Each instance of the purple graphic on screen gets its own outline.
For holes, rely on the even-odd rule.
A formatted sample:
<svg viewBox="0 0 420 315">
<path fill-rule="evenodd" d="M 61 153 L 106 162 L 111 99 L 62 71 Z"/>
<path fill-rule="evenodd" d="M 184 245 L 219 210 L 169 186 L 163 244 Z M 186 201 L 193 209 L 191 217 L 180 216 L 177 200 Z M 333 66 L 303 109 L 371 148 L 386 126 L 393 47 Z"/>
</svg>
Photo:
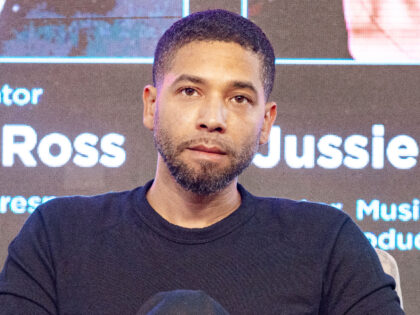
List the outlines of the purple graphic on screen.
<svg viewBox="0 0 420 315">
<path fill-rule="evenodd" d="M 152 56 L 157 40 L 164 30 L 182 16 L 182 1 L 165 1 L 137 0 L 133 1 L 121 0 L 82 0 L 64 1 L 42 0 L 8 0 L 0 2 L 0 55 L 7 56 L 94 56 L 123 57 Z"/>
</svg>

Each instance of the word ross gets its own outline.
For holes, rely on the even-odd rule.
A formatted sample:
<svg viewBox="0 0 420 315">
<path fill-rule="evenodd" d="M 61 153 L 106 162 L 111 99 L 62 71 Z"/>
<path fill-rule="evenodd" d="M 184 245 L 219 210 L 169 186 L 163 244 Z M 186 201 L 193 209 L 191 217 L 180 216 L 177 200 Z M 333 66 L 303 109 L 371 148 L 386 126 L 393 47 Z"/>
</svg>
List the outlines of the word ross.
<svg viewBox="0 0 420 315">
<path fill-rule="evenodd" d="M 36 167 L 38 163 L 32 152 L 35 148 L 39 159 L 44 165 L 51 167 L 61 167 L 68 163 L 73 155 L 74 150 L 76 153 L 72 160 L 75 165 L 86 168 L 95 166 L 98 162 L 106 167 L 113 168 L 119 167 L 126 161 L 126 153 L 122 146 L 125 141 L 125 136 L 115 133 L 110 133 L 102 137 L 100 141 L 100 148 L 103 154 L 100 156 L 97 148 L 95 147 L 99 141 L 99 137 L 91 133 L 83 133 L 77 136 L 72 143 L 68 137 L 60 133 L 55 132 L 46 135 L 38 142 L 37 132 L 31 126 L 25 125 L 4 125 L 2 135 L 2 166 L 7 167 L 12 167 L 15 163 L 15 158 L 19 158 L 22 163 L 27 167 Z M 54 153 L 50 152 L 54 149 Z"/>
<path fill-rule="evenodd" d="M 39 205 L 48 201 L 55 198 L 55 196 L 39 196 L 35 195 L 28 198 L 21 196 L 0 196 L 0 214 L 5 214 L 9 210 L 15 214 L 19 214 L 32 213 Z"/>
<path fill-rule="evenodd" d="M 383 169 L 385 164 L 385 156 L 390 164 L 397 169 L 409 169 L 414 167 L 417 163 L 417 157 L 419 154 L 419 147 L 415 139 L 407 135 L 398 135 L 394 137 L 386 144 L 384 139 L 385 131 L 385 126 L 380 124 L 375 124 L 372 127 L 371 150 L 366 149 L 369 143 L 369 138 L 362 135 L 351 135 L 344 139 L 337 135 L 330 134 L 320 137 L 316 144 L 314 135 L 304 135 L 302 139 L 303 150 L 300 156 L 298 154 L 298 140 L 296 135 L 286 135 L 284 138 L 284 158 L 287 166 L 296 169 L 304 168 L 309 169 L 318 166 L 325 169 L 336 169 L 343 165 L 348 168 L 353 169 L 361 169 L 366 167 L 370 162 L 372 169 Z M 281 160 L 281 130 L 280 126 L 273 126 L 270 136 L 268 147 L 268 154 L 264 155 L 257 153 L 252 162 L 259 168 L 274 168 Z M 315 152 L 316 147 L 319 153 L 317 158 Z"/>
<path fill-rule="evenodd" d="M 372 200 L 369 204 L 364 200 L 360 199 L 356 201 L 356 216 L 357 220 L 363 220 L 365 216 L 371 216 L 374 221 L 382 220 L 385 221 L 395 221 L 397 220 L 405 222 L 410 221 L 419 221 L 420 213 L 420 199 L 414 198 L 411 203 L 399 203 L 401 204 L 392 203 L 388 206 L 386 203 L 382 203 L 376 199 Z"/>
<path fill-rule="evenodd" d="M 420 233 L 414 235 L 413 233 L 409 232 L 405 234 L 401 232 L 397 232 L 394 228 L 390 228 L 388 232 L 381 233 L 377 236 L 371 232 L 366 232 L 364 233 L 370 242 L 373 247 L 377 247 L 383 250 L 392 250 L 397 249 L 403 251 L 415 249 L 420 250 Z"/>
<path fill-rule="evenodd" d="M 30 90 L 26 88 L 22 87 L 17 88 L 13 90 L 8 84 L 4 84 L 0 90 L 0 104 L 4 104 L 6 106 L 10 106 L 15 105 L 20 106 L 24 106 L 30 103 L 34 105 L 38 104 L 41 96 L 45 91 L 41 88 L 33 88 Z"/>
</svg>

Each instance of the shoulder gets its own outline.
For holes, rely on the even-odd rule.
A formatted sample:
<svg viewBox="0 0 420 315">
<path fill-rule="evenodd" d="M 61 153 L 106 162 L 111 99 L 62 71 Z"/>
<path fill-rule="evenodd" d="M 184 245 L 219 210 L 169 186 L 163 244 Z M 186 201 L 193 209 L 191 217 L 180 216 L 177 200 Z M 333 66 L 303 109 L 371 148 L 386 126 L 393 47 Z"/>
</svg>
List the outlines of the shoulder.
<svg viewBox="0 0 420 315">
<path fill-rule="evenodd" d="M 102 210 L 110 207 L 114 205 L 129 202 L 138 189 L 142 189 L 142 187 L 139 187 L 129 191 L 115 192 L 110 192 L 102 194 L 90 196 L 69 196 L 57 197 L 39 206 L 39 210 L 45 213 L 68 210 L 89 211 Z"/>
<path fill-rule="evenodd" d="M 58 197 L 47 202 L 39 206 L 31 216 L 37 216 L 41 218 L 45 226 L 52 229 L 63 230 L 89 229 L 95 227 L 115 224 L 126 217 L 133 208 L 138 204 L 139 192 L 144 187 L 139 187 L 130 191 L 117 192 L 113 192 L 92 196 L 78 196 Z"/>
<path fill-rule="evenodd" d="M 313 225 L 315 224 L 323 226 L 342 224 L 351 218 L 343 211 L 328 205 L 321 203 L 302 201 L 297 201 L 288 199 L 280 198 L 254 197 L 257 207 L 257 215 L 262 218 L 278 220 L 281 220 L 289 224 L 308 225 Z"/>
<path fill-rule="evenodd" d="M 347 234 L 345 227 L 352 224 L 355 228 L 355 233 L 362 234 L 350 217 L 343 211 L 325 204 L 303 201 L 297 201 L 281 198 L 252 197 L 252 205 L 255 209 L 255 214 L 253 218 L 250 222 L 253 228 L 261 234 L 262 233 L 271 239 L 281 242 L 287 240 L 289 244 L 293 244 L 298 248 L 305 248 L 309 251 L 322 249 L 328 251 L 332 250 L 336 241 L 343 233 Z"/>
<path fill-rule="evenodd" d="M 137 192 L 144 187 L 139 187 L 130 191 L 114 192 L 110 192 L 103 194 L 91 196 L 74 196 L 58 197 L 51 200 L 40 206 L 39 210 L 46 214 L 52 214 L 56 212 L 72 211 L 85 212 L 90 212 L 101 211 L 111 209 L 115 209 L 115 206 L 120 206 L 125 204 L 134 202 L 137 196 Z M 64 212 L 59 214 L 65 214 Z"/>
</svg>

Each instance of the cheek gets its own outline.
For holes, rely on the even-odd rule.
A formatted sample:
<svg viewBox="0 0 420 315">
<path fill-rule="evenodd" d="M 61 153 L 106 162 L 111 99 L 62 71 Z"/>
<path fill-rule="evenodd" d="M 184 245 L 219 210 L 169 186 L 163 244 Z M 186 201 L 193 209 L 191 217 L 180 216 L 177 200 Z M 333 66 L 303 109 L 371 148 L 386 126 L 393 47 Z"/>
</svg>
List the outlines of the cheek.
<svg viewBox="0 0 420 315">
<path fill-rule="evenodd" d="M 263 118 L 260 117 L 260 115 L 249 115 L 249 117 L 243 117 L 236 122 L 240 128 L 236 128 L 243 134 L 252 135 L 259 133 L 263 125 Z"/>
<path fill-rule="evenodd" d="M 172 123 L 190 123 L 196 113 L 198 106 L 197 104 L 191 104 L 181 100 L 175 96 L 169 96 L 165 95 L 159 100 L 158 109 L 161 117 L 164 117 L 167 122 Z"/>
<path fill-rule="evenodd" d="M 174 130 L 181 129 L 185 124 L 186 119 L 186 115 L 182 111 L 171 106 L 159 106 L 158 109 L 158 118 L 160 126 L 164 127 L 165 129 L 169 129 Z"/>
<path fill-rule="evenodd" d="M 172 144 L 176 146 L 176 145 L 185 141 L 191 138 L 194 133 L 194 125 L 190 122 L 187 121 L 186 116 L 181 113 L 173 113 L 165 112 L 162 118 L 159 122 L 159 126 L 164 129 L 168 136 L 171 140 Z"/>
<path fill-rule="evenodd" d="M 235 132 L 233 133 L 233 137 L 235 138 L 237 142 L 243 145 L 246 145 L 255 141 L 260 137 L 259 136 L 261 129 L 262 123 L 259 121 L 252 120 L 248 120 L 246 121 L 242 121 L 238 122 L 237 128 L 235 128 Z"/>
</svg>

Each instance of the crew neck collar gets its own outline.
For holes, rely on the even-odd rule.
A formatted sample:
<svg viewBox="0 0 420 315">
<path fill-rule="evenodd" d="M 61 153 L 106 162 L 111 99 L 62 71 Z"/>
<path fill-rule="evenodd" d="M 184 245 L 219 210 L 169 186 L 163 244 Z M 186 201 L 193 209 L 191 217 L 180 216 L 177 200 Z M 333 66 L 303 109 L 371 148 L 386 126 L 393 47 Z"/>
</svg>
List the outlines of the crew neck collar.
<svg viewBox="0 0 420 315">
<path fill-rule="evenodd" d="M 248 221 L 255 214 L 255 208 L 256 198 L 248 192 L 239 184 L 237 185 L 241 198 L 241 203 L 239 207 L 229 215 L 223 219 L 205 228 L 187 228 L 172 224 L 159 215 L 150 205 L 146 198 L 146 194 L 153 182 L 152 180 L 138 190 L 137 198 L 138 203 L 137 212 L 142 221 L 155 232 L 172 241 L 179 243 L 196 244 L 209 242 L 224 236 L 228 234 Z"/>
</svg>

